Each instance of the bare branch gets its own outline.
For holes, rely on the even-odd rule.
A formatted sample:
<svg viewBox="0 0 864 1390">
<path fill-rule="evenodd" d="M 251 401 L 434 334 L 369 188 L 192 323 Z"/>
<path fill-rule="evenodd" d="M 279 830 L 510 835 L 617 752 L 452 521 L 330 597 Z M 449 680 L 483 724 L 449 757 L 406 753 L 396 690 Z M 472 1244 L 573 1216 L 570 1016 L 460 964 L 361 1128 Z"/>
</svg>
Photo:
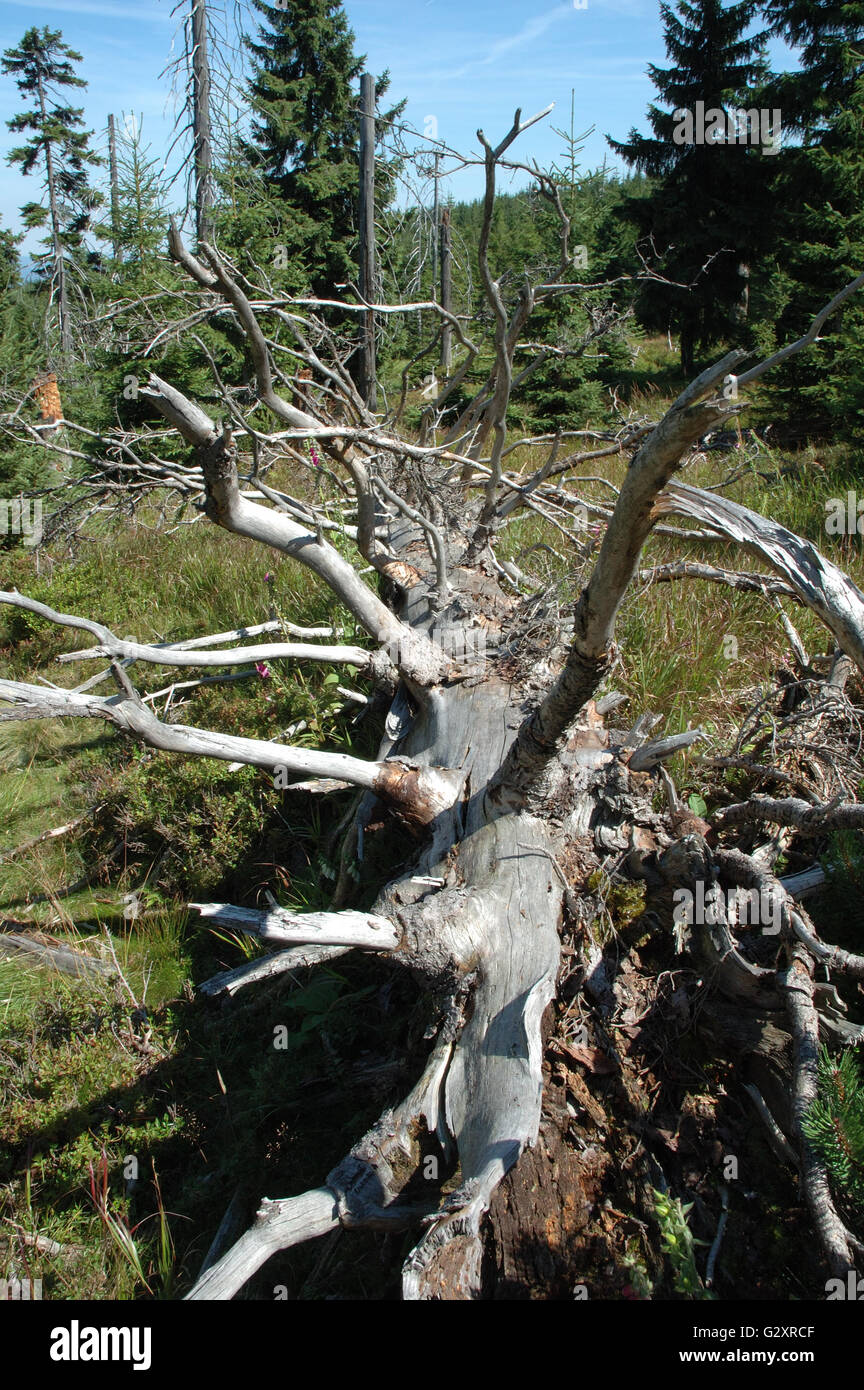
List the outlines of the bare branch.
<svg viewBox="0 0 864 1390">
<path fill-rule="evenodd" d="M 685 389 L 638 451 L 626 475 L 594 569 L 576 607 L 573 642 L 563 670 L 535 712 L 524 722 L 495 784 L 503 788 L 509 781 L 524 788 L 538 776 L 557 751 L 558 743 L 571 721 L 596 689 L 612 662 L 612 640 L 616 615 L 627 588 L 635 574 L 641 549 L 656 520 L 656 501 L 662 489 L 679 465 L 687 447 L 726 417 L 730 409 L 721 399 L 698 405 L 699 399 L 720 382 L 745 354 L 735 350 L 706 371 Z"/>
<path fill-rule="evenodd" d="M 309 968 L 315 965 L 329 962 L 349 952 L 350 947 L 312 945 L 281 950 L 272 954 L 247 962 L 233 969 L 219 973 L 198 986 L 198 993 L 209 997 L 224 993 L 231 995 L 244 986 L 285 973 Z"/>
<path fill-rule="evenodd" d="M 264 1198 L 254 1224 L 226 1254 L 205 1272 L 187 1297 L 188 1302 L 230 1299 L 274 1253 L 319 1236 L 339 1227 L 340 1221 L 335 1195 L 329 1188 L 318 1188 L 293 1198 L 274 1201 Z"/>
<path fill-rule="evenodd" d="M 795 797 L 777 798 L 754 796 L 749 801 L 728 806 L 717 811 L 714 818 L 716 824 L 723 826 L 768 822 L 794 828 L 800 833 L 808 835 L 820 835 L 831 829 L 864 829 L 864 805 L 856 803 L 826 804 L 812 804 Z"/>
<path fill-rule="evenodd" d="M 834 1207 L 825 1164 L 804 1132 L 803 1124 L 817 1096 L 819 1041 L 818 1015 L 814 1002 L 813 966 L 801 944 L 791 946 L 789 970 L 781 977 L 794 1044 L 793 1075 L 793 1107 L 800 1158 L 801 1181 L 807 1204 L 834 1275 L 845 1276 L 853 1264 L 846 1235 Z"/>
<path fill-rule="evenodd" d="M 155 376 L 150 376 L 147 388 L 141 390 L 190 442 L 195 443 L 207 486 L 207 515 L 225 529 L 274 547 L 309 567 L 330 586 L 361 625 L 388 653 L 399 670 L 419 686 L 433 685 L 451 666 L 441 649 L 422 634 L 411 630 L 373 593 L 336 549 L 285 515 L 245 499 L 239 491 L 235 454 L 230 436 L 219 436 L 208 417 L 178 392 Z"/>
<path fill-rule="evenodd" d="M 269 943 L 284 947 L 301 945 L 340 946 L 376 951 L 395 951 L 399 945 L 402 932 L 387 918 L 377 914 L 352 911 L 293 913 L 279 907 L 264 911 L 216 903 L 204 904 L 190 902 L 189 906 L 216 924 L 239 930 Z"/>
<path fill-rule="evenodd" d="M 767 518 L 715 493 L 710 493 L 676 481 L 670 484 L 656 500 L 655 512 L 657 516 L 677 515 L 691 517 L 723 536 L 733 539 L 773 567 L 783 578 L 801 602 L 814 611 L 831 631 L 841 649 L 864 671 L 864 595 L 851 580 L 808 541 Z"/>
<path fill-rule="evenodd" d="M 726 586 L 740 591 L 767 594 L 780 594 L 801 601 L 791 586 L 773 575 L 753 574 L 747 572 L 726 570 L 698 562 L 684 561 L 675 561 L 639 571 L 639 581 L 648 584 L 669 582 L 680 579 L 698 579 Z"/>
<path fill-rule="evenodd" d="M 816 341 L 820 330 L 828 319 L 842 303 L 860 288 L 864 287 L 864 272 L 847 285 L 827 304 L 817 314 L 806 334 L 792 344 L 786 346 L 761 363 L 737 377 L 738 389 L 757 379 L 768 370 Z"/>
<path fill-rule="evenodd" d="M 98 646 L 62 654 L 57 658 L 61 663 L 109 656 L 171 667 L 227 667 L 279 659 L 299 660 L 356 665 L 362 670 L 377 670 L 382 675 L 392 667 L 385 653 L 374 653 L 352 645 L 321 645 L 298 643 L 274 643 L 223 650 L 200 650 L 216 638 L 209 637 L 174 646 L 144 644 L 116 637 L 109 629 L 93 621 L 55 612 L 46 605 L 13 592 L 0 592 L 0 601 L 34 613 L 60 625 L 79 628 L 100 638 Z"/>
<path fill-rule="evenodd" d="M 337 778 L 373 792 L 400 809 L 409 822 L 418 825 L 428 824 L 454 801 L 462 779 L 446 770 L 419 767 L 394 759 L 378 762 L 366 761 L 342 754 L 321 752 L 180 725 L 163 723 L 147 708 L 125 696 L 106 698 L 0 679 L 0 699 L 20 708 L 28 719 L 79 716 L 104 719 L 147 744 L 163 750 L 256 766 L 285 778 L 321 777 Z"/>
</svg>

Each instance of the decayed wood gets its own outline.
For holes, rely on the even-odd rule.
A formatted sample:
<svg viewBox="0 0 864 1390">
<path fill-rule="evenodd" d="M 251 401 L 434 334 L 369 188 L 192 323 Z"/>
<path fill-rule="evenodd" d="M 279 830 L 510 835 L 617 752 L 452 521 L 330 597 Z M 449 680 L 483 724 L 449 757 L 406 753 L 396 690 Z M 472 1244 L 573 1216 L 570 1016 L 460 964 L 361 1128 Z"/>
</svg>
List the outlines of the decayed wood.
<svg viewBox="0 0 864 1390">
<path fill-rule="evenodd" d="M 8 1224 L 13 1227 L 16 1239 L 23 1244 L 50 1258 L 73 1258 L 84 1253 L 84 1247 L 76 1244 L 68 1243 L 61 1243 L 45 1235 L 28 1231 L 11 1221 L 7 1218 Z"/>
<path fill-rule="evenodd" d="M 789 1163 L 797 1168 L 798 1164 L 798 1156 L 774 1118 L 763 1097 L 754 1084 L 744 1083 L 744 1089 L 750 1097 L 759 1116 L 766 1128 L 769 1140 L 775 1153 L 780 1160 Z"/>
<path fill-rule="evenodd" d="M 712 394 L 744 355 L 732 352 L 688 386 L 659 423 L 644 434 L 619 492 L 594 569 L 580 598 L 564 662 L 552 644 L 517 674 L 492 658 L 469 682 L 433 638 L 436 619 L 478 620 L 505 636 L 517 602 L 500 588 L 503 565 L 476 566 L 502 516 L 500 491 L 533 504 L 560 461 L 523 487 L 503 479 L 502 459 L 515 338 L 534 300 L 528 290 L 509 319 L 485 258 L 490 212 L 487 195 L 480 270 L 495 319 L 497 369 L 467 410 L 471 457 L 392 441 L 354 401 L 360 428 L 335 429 L 278 396 L 269 345 L 246 291 L 206 241 L 195 259 L 172 230 L 172 253 L 201 287 L 222 297 L 247 340 L 259 402 L 287 427 L 277 439 L 315 438 L 350 479 L 357 499 L 357 547 L 401 588 L 398 617 L 324 538 L 314 513 L 300 521 L 259 478 L 252 496 L 240 486 L 233 436 L 174 388 L 154 375 L 142 393 L 195 450 L 185 476 L 206 491 L 206 513 L 216 524 L 292 556 L 323 578 L 403 676 L 377 759 L 367 761 L 161 722 L 142 705 L 119 663 L 133 653 L 110 650 L 121 693 L 110 699 L 16 682 L 0 682 L 0 699 L 28 718 L 74 714 L 103 718 L 155 747 L 349 783 L 381 798 L 421 831 L 412 862 L 382 890 L 369 912 L 299 914 L 208 905 L 201 914 L 285 946 L 281 962 L 302 963 L 357 946 L 384 952 L 442 1001 L 438 1031 L 421 1078 L 400 1105 L 388 1110 L 314 1191 L 263 1206 L 254 1225 L 202 1275 L 190 1298 L 231 1298 L 274 1252 L 344 1225 L 396 1230 L 424 1223 L 402 1274 L 409 1299 L 478 1297 L 482 1290 L 483 1221 L 502 1179 L 537 1141 L 543 1088 L 541 1019 L 557 988 L 562 913 L 591 912 L 591 894 L 575 894 L 560 864 L 574 846 L 596 863 L 605 853 L 658 855 L 656 876 L 666 893 L 677 883 L 710 882 L 717 867 L 731 880 L 783 889 L 754 859 L 708 848 L 706 824 L 674 807 L 665 819 L 652 810 L 650 769 L 699 733 L 648 742 L 644 717 L 622 741 L 603 728 L 588 702 L 613 661 L 616 616 L 657 519 L 686 500 L 713 534 L 736 535 L 780 570 L 782 582 L 823 615 L 846 651 L 862 641 L 858 591 L 798 538 L 768 530 L 743 509 L 669 482 L 692 444 L 739 408 Z M 805 937 L 795 939 L 795 916 L 784 895 L 783 944 L 793 962 L 785 979 L 746 960 L 722 916 L 715 931 L 693 933 L 710 984 L 776 1013 L 787 1003 L 796 1047 L 796 1134 L 812 1095 L 821 985 L 813 985 L 811 966 L 821 947 L 800 913 Z M 381 448 L 421 464 L 476 468 L 484 499 L 439 526 L 385 482 L 379 493 L 402 514 L 377 525 L 371 455 Z M 802 1171 L 808 1197 L 834 1264 L 842 1263 L 845 1237 L 834 1222 L 823 1171 L 805 1147 Z M 415 1203 L 406 1195 L 424 1144 L 431 1144 L 458 1175 L 455 1188 Z M 277 973 L 276 957 L 218 976 L 209 993 Z M 603 1010 L 602 951 L 589 941 L 583 964 Z M 493 192 L 495 163 L 522 127 L 517 116 L 513 130 L 495 150 L 484 141 Z M 473 457 L 490 431 L 494 437 L 488 469 Z M 181 647 L 145 648 L 155 661 Z M 103 646 L 105 629 L 85 625 Z"/>
<path fill-rule="evenodd" d="M 122 260 L 118 166 L 117 159 L 115 121 L 113 113 L 108 114 L 109 154 L 110 196 L 112 243 L 112 248 L 114 261 L 119 265 Z"/>
<path fill-rule="evenodd" d="M 193 154 L 195 173 L 196 230 L 199 240 L 206 240 L 210 233 L 214 189 L 211 168 L 212 161 L 210 100 L 211 96 L 211 79 L 208 52 L 208 30 L 206 0 L 192 0 L 191 25 L 192 105 Z"/>
<path fill-rule="evenodd" d="M 261 1266 L 274 1253 L 325 1234 L 339 1225 L 339 1217 L 334 1193 L 329 1188 L 318 1188 L 294 1198 L 278 1200 L 263 1199 L 254 1224 L 216 1263 L 206 1269 L 187 1299 L 191 1301 L 217 1300 L 231 1297 Z"/>
<path fill-rule="evenodd" d="M 703 563 L 683 560 L 659 565 L 639 571 L 639 580 L 644 583 L 666 583 L 681 579 L 698 579 L 723 585 L 743 592 L 770 593 L 779 594 L 800 601 L 794 589 L 775 575 L 756 574 L 740 571 L 731 571 Z"/>
<path fill-rule="evenodd" d="M 641 550 L 657 518 L 657 500 L 691 444 L 725 419 L 732 409 L 720 399 L 702 403 L 702 398 L 717 387 L 746 354 L 736 350 L 700 375 L 680 395 L 636 453 L 621 488 L 592 573 L 576 605 L 573 641 L 562 671 L 529 719 L 525 722 L 497 778 L 496 795 L 506 797 L 512 789 L 523 790 L 537 782 L 556 753 L 564 731 L 594 693 L 611 664 L 615 619 L 626 591 L 635 575 Z"/>
<path fill-rule="evenodd" d="M 21 713 L 26 718 L 80 717 L 101 718 L 155 748 L 264 768 L 280 775 L 300 778 L 310 776 L 334 777 L 370 791 L 401 807 L 410 822 L 420 825 L 433 821 L 458 793 L 459 778 L 443 769 L 413 766 L 391 761 L 367 762 L 347 755 L 326 753 L 163 722 L 137 700 L 128 696 L 108 698 L 0 679 L 0 701 L 12 704 L 11 718 Z"/>
<path fill-rule="evenodd" d="M 784 876 L 780 881 L 788 895 L 797 900 L 818 891 L 826 883 L 826 876 L 824 870 L 818 864 L 796 874 Z"/>
<path fill-rule="evenodd" d="M 643 744 L 629 756 L 629 767 L 635 771 L 646 771 L 658 766 L 664 761 L 705 737 L 702 729 L 695 729 Z"/>
<path fill-rule="evenodd" d="M 215 1265 L 227 1248 L 234 1244 L 241 1232 L 245 1222 L 244 1211 L 245 1204 L 242 1185 L 236 1189 L 210 1245 L 199 1272 L 199 1281 L 210 1268 Z"/>
<path fill-rule="evenodd" d="M 849 803 L 833 805 L 813 804 L 798 798 L 772 798 L 764 796 L 754 796 L 747 802 L 735 804 L 717 811 L 716 820 L 719 825 L 727 826 L 768 821 L 778 825 L 793 827 L 801 834 L 818 835 L 832 829 L 864 829 L 864 805 Z"/>
<path fill-rule="evenodd" d="M 74 977 L 105 978 L 115 977 L 117 971 L 107 963 L 70 947 L 51 944 L 29 935 L 0 931 L 0 955 L 29 957 L 38 963 L 46 964 L 63 973 Z"/>
<path fill-rule="evenodd" d="M 61 838 L 75 830 L 89 819 L 100 808 L 94 805 L 81 815 L 66 824 L 46 830 L 40 834 L 7 850 L 0 850 L 0 863 L 5 862 L 48 841 Z"/>
<path fill-rule="evenodd" d="M 451 665 L 442 650 L 421 633 L 411 632 L 362 580 L 352 565 L 324 540 L 283 514 L 245 499 L 240 492 L 231 438 L 218 435 L 210 418 L 161 379 L 151 375 L 146 389 L 141 390 L 198 450 L 207 484 L 207 507 L 210 518 L 225 529 L 272 547 L 308 566 L 333 589 L 362 627 L 384 648 L 405 677 L 421 686 L 433 685 Z"/>
<path fill-rule="evenodd" d="M 770 519 L 717 494 L 677 482 L 668 484 L 655 503 L 658 516 L 677 515 L 691 517 L 717 533 L 734 540 L 774 568 L 794 591 L 801 602 L 813 610 L 831 631 L 841 649 L 864 671 L 864 596 L 854 583 L 811 543 Z"/>
<path fill-rule="evenodd" d="M 388 918 L 372 913 L 349 911 L 296 914 L 280 908 L 263 911 L 215 903 L 205 904 L 188 904 L 209 921 L 253 935 L 269 943 L 285 946 L 304 945 L 341 946 L 371 950 L 394 951 L 400 943 L 400 932 Z"/>
<path fill-rule="evenodd" d="M 375 79 L 371 73 L 362 73 L 360 81 L 360 131 L 359 266 L 359 286 L 361 298 L 369 305 L 374 303 L 376 282 L 375 191 Z M 358 389 L 368 408 L 374 412 L 377 408 L 375 321 L 374 311 L 367 309 L 364 320 L 360 378 L 358 382 Z"/>
<path fill-rule="evenodd" d="M 316 1237 L 342 1225 L 349 1227 L 369 1226 L 396 1231 L 410 1225 L 429 1212 L 429 1206 L 402 1205 L 399 1200 L 401 1180 L 396 1170 L 404 1170 L 406 1158 L 416 1155 L 418 1126 L 422 1123 L 428 1135 L 437 1135 L 446 1150 L 447 1132 L 443 1116 L 442 1084 L 453 1047 L 447 1040 L 437 1041 L 419 1080 L 401 1104 L 386 1113 L 327 1176 L 326 1186 L 280 1202 L 263 1201 L 254 1224 L 199 1280 L 187 1298 L 191 1300 L 231 1299 L 275 1251 Z"/>
<path fill-rule="evenodd" d="M 801 907 L 796 911 L 790 909 L 790 924 L 797 937 L 806 947 L 811 956 L 822 964 L 842 974 L 846 974 L 853 978 L 864 980 L 864 956 L 847 951 L 843 948 L 819 940 L 812 923 Z"/>
<path fill-rule="evenodd" d="M 198 993 L 205 996 L 215 996 L 221 993 L 231 995 L 244 986 L 285 973 L 308 968 L 318 964 L 327 963 L 347 953 L 352 947 L 312 945 L 281 950 L 271 955 L 247 962 L 237 967 L 220 973 L 201 983 L 198 987 Z"/>
<path fill-rule="evenodd" d="M 802 945 L 791 946 L 789 967 L 781 981 L 784 990 L 794 1045 L 793 1106 L 802 1185 L 809 1210 L 833 1274 L 844 1278 L 853 1263 L 846 1233 L 834 1207 L 825 1164 L 804 1132 L 803 1123 L 816 1097 L 819 1047 L 819 1021 L 814 999 L 813 964 Z"/>
<path fill-rule="evenodd" d="M 207 638 L 176 645 L 154 645 L 118 638 L 102 624 L 58 612 L 43 604 L 14 592 L 0 592 L 0 602 L 32 612 L 57 624 L 89 631 L 99 639 L 96 647 L 60 654 L 58 661 L 65 662 L 107 657 L 178 667 L 224 667 L 281 659 L 357 665 L 360 669 L 386 674 L 392 665 L 385 653 L 374 653 L 353 645 L 329 645 L 306 643 L 271 643 L 213 651 L 200 649 L 215 639 Z"/>
</svg>

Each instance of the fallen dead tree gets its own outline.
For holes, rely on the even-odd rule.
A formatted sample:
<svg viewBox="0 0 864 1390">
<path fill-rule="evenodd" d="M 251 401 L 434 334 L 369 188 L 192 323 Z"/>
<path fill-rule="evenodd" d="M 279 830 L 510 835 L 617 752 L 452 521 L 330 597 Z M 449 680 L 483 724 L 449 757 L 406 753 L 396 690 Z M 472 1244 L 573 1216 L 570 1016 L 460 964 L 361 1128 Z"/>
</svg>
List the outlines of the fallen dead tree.
<svg viewBox="0 0 864 1390">
<path fill-rule="evenodd" d="M 209 651 L 131 643 L 89 620 L 56 612 L 12 591 L 0 601 L 90 633 L 96 645 L 69 656 L 110 659 L 116 695 L 0 680 L 1 718 L 96 717 L 156 749 L 286 771 L 289 781 L 330 778 L 363 791 L 353 834 L 376 797 L 412 828 L 417 855 L 403 874 L 383 887 L 369 913 L 349 909 L 306 915 L 217 904 L 196 904 L 203 917 L 256 935 L 278 948 L 271 956 L 202 984 L 203 993 L 234 991 L 286 969 L 301 969 L 351 949 L 373 952 L 412 974 L 438 1001 L 438 1028 L 418 1082 L 311 1192 L 264 1202 L 252 1227 L 203 1271 L 190 1299 L 231 1299 L 274 1252 L 342 1227 L 418 1231 L 402 1275 L 406 1299 L 453 1299 L 481 1297 L 486 1286 L 486 1218 L 499 1185 L 534 1156 L 543 1096 L 542 1020 L 560 981 L 562 921 L 580 934 L 584 991 L 608 1014 L 615 996 L 590 925 L 602 908 L 591 873 L 613 860 L 649 886 L 648 908 L 671 924 L 674 893 L 743 883 L 776 895 L 781 919 L 774 964 L 751 959 L 728 918 L 681 933 L 680 949 L 701 964 L 719 993 L 769 1020 L 793 1042 L 788 1078 L 789 1126 L 806 1198 L 833 1274 L 851 1269 L 855 1239 L 834 1210 L 824 1168 L 803 1133 L 802 1118 L 814 1094 L 816 1046 L 828 1014 L 814 967 L 857 976 L 861 961 L 826 944 L 761 858 L 717 843 L 713 828 L 679 804 L 662 764 L 699 734 L 650 740 L 650 719 L 619 730 L 608 721 L 617 702 L 598 695 L 615 662 L 616 617 L 659 519 L 683 515 L 757 553 L 780 579 L 765 590 L 793 595 L 820 617 L 842 651 L 864 672 L 864 595 L 808 542 L 743 508 L 673 481 L 692 447 L 742 409 L 722 389 L 745 355 L 734 350 L 689 385 L 655 426 L 638 428 L 589 456 L 630 452 L 629 467 L 608 516 L 601 546 L 570 620 L 532 643 L 534 599 L 521 591 L 524 574 L 495 555 L 501 528 L 525 506 L 558 518 L 559 530 L 581 498 L 561 479 L 573 462 L 554 457 L 527 482 L 505 472 L 506 416 L 515 346 L 534 304 L 550 290 L 567 289 L 567 228 L 561 234 L 564 262 L 555 284 L 524 293 L 510 316 L 485 260 L 497 162 L 522 127 L 518 115 L 508 138 L 486 154 L 487 208 L 480 272 L 496 322 L 496 371 L 443 444 L 411 445 L 369 416 L 339 365 L 326 367 L 299 326 L 298 351 L 325 387 L 316 413 L 299 409 L 281 394 L 262 319 L 285 308 L 255 300 L 212 245 L 192 256 L 174 233 L 171 250 L 209 303 L 229 311 L 246 338 L 256 377 L 257 400 L 280 424 L 268 437 L 226 397 L 227 424 L 218 422 L 156 374 L 142 393 L 190 451 L 183 465 L 125 463 L 131 475 L 199 498 L 210 522 L 305 565 L 330 587 L 368 637 L 368 648 L 276 643 Z M 238 666 L 265 653 L 272 659 L 346 661 L 394 694 L 379 758 L 366 760 L 165 722 L 143 703 L 129 677 L 130 664 Z M 350 500 L 351 536 L 360 555 L 395 591 L 388 605 L 327 538 L 333 517 L 268 485 L 259 464 L 262 449 L 289 449 L 302 440 L 315 440 Z M 730 573 L 685 566 L 652 578 L 729 582 Z M 722 821 L 724 832 L 745 820 L 781 816 L 781 807 L 756 803 Z M 417 1186 L 421 1160 L 432 1153 L 442 1178 Z M 807 827 L 807 814 L 785 808 L 778 823 Z M 654 810 L 657 785 L 667 785 L 669 809 Z M 345 406 L 339 423 L 326 409 L 335 392 Z M 254 465 L 239 446 L 247 436 L 257 445 Z M 476 632 L 484 633 L 485 659 L 476 661 Z"/>
</svg>

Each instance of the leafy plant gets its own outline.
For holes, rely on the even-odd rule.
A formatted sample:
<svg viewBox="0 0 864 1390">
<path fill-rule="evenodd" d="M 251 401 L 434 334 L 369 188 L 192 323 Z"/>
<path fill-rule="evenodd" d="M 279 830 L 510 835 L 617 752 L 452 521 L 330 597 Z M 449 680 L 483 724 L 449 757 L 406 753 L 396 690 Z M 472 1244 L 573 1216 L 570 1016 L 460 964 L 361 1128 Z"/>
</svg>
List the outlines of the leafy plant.
<svg viewBox="0 0 864 1390">
<path fill-rule="evenodd" d="M 710 1300 L 716 1297 L 704 1284 L 698 1271 L 695 1258 L 695 1247 L 706 1243 L 695 1238 L 689 1228 L 688 1219 L 693 1203 L 683 1205 L 680 1198 L 674 1198 L 656 1189 L 652 1189 L 654 1212 L 660 1230 L 662 1251 L 668 1258 L 674 1277 L 674 1291 L 692 1298 Z"/>
</svg>

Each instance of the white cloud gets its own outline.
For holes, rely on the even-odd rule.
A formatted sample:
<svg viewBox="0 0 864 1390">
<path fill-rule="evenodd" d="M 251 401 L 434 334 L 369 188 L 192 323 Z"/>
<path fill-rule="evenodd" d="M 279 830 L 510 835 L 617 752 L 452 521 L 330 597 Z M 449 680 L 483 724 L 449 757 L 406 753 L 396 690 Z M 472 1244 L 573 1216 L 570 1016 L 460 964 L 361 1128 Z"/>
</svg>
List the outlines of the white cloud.
<svg viewBox="0 0 864 1390">
<path fill-rule="evenodd" d="M 554 8 L 532 18 L 515 34 L 495 42 L 485 57 L 471 60 L 450 75 L 455 78 L 460 78 L 479 67 L 489 66 L 504 54 L 515 48 L 521 47 L 542 36 L 553 24 L 564 16 L 574 13 L 571 3 L 557 4 Z"/>
</svg>

